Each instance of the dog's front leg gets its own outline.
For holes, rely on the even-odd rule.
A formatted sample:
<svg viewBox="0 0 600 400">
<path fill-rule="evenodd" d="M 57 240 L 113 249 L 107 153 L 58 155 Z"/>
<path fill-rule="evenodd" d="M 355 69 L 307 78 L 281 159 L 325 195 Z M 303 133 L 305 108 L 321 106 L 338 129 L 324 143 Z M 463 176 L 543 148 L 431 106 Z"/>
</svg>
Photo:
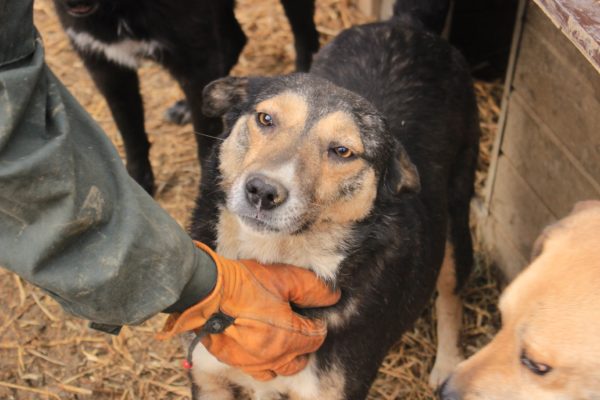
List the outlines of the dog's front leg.
<svg viewBox="0 0 600 400">
<path fill-rule="evenodd" d="M 314 22 L 315 0 L 281 0 L 284 9 L 294 35 L 294 41 L 296 53 L 296 71 L 301 72 L 307 72 L 311 65 L 313 54 L 317 52 L 319 48 L 319 36 Z"/>
<path fill-rule="evenodd" d="M 118 128 L 123 138 L 127 162 L 127 169 L 129 173 L 148 193 L 153 194 L 154 188 L 154 178 L 149 160 L 149 154 L 150 146 L 144 126 L 144 115 L 143 104 L 140 92 L 138 75 L 136 70 L 115 63 L 105 59 L 102 54 L 81 52 L 81 56 L 96 85 L 105 98 Z"/>
</svg>

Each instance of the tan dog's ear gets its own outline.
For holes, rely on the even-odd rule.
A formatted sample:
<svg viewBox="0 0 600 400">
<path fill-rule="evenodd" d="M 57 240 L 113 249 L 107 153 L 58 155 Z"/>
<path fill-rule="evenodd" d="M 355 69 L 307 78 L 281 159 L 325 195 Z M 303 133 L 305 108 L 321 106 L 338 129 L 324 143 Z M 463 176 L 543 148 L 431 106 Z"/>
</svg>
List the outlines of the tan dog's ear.
<svg viewBox="0 0 600 400">
<path fill-rule="evenodd" d="M 534 261 L 541 254 L 543 250 L 543 246 L 545 241 L 548 237 L 548 231 L 551 226 L 546 228 L 545 228 L 535 241 L 532 247 L 530 258 L 530 262 Z"/>
<path fill-rule="evenodd" d="M 396 154 L 392 163 L 392 165 L 388 170 L 386 180 L 386 185 L 395 193 L 400 193 L 405 191 L 410 192 L 420 192 L 420 178 L 416 167 L 412 162 L 406 151 L 402 145 L 398 144 L 396 148 Z"/>
<path fill-rule="evenodd" d="M 598 200 L 585 200 L 587 201 L 582 201 L 578 202 L 574 205 L 573 209 L 570 214 L 572 215 L 580 212 L 586 210 L 594 208 L 600 208 L 600 201 Z"/>
<path fill-rule="evenodd" d="M 248 93 L 248 78 L 244 77 L 226 77 L 214 81 L 208 84 L 203 91 L 203 97 L 202 112 L 209 117 L 219 117 L 225 114 L 234 104 L 242 102 L 246 100 Z"/>
<path fill-rule="evenodd" d="M 550 237 L 553 232 L 565 226 L 566 218 L 548 226 L 544 229 L 540 235 L 536 240 L 533 245 L 531 254 L 530 261 L 532 261 L 536 258 L 542 253 L 543 249 L 544 242 Z M 573 208 L 569 214 L 571 216 L 590 209 L 596 208 L 600 208 L 600 201 L 596 200 L 587 200 L 585 201 L 581 201 L 576 203 Z"/>
</svg>

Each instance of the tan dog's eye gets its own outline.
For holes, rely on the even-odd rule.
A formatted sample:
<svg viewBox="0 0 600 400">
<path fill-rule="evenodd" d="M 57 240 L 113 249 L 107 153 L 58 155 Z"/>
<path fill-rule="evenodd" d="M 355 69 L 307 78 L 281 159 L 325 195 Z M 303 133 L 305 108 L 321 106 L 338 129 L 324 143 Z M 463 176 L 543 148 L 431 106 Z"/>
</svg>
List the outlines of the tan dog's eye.
<svg viewBox="0 0 600 400">
<path fill-rule="evenodd" d="M 272 126 L 273 124 L 273 120 L 272 116 L 266 113 L 258 112 L 257 115 L 257 120 L 259 123 L 260 124 L 264 126 Z"/>
<path fill-rule="evenodd" d="M 354 154 L 350 149 L 344 146 L 335 146 L 337 147 L 333 147 L 329 150 L 331 151 L 336 155 L 339 157 L 347 159 L 352 157 Z"/>
<path fill-rule="evenodd" d="M 527 357 L 526 353 L 524 351 L 521 353 L 520 360 L 521 364 L 523 365 L 532 372 L 537 375 L 542 376 L 549 373 L 553 368 L 545 364 L 536 362 Z"/>
</svg>

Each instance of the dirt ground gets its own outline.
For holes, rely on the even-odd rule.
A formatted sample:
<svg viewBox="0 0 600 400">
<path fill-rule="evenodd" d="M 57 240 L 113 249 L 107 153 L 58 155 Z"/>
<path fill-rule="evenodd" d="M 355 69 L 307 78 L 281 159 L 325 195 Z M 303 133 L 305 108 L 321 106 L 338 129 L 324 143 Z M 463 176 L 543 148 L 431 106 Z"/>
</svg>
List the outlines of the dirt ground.
<svg viewBox="0 0 600 400">
<path fill-rule="evenodd" d="M 164 320 L 164 316 L 158 316 L 139 327 L 125 327 L 119 337 L 113 337 L 87 329 L 87 323 L 65 314 L 57 304 L 41 291 L 0 268 L 0 399 L 189 399 L 188 379 L 181 364 L 184 354 L 177 341 L 157 342 L 152 337 Z M 148 62 L 140 70 L 146 114 L 146 127 L 152 142 L 151 159 L 157 182 L 156 199 L 182 226 L 186 225 L 196 193 L 199 172 L 191 126 L 177 126 L 164 122 L 163 111 L 181 96 L 179 88 L 160 67 Z M 294 56 L 291 33 L 279 2 L 275 0 L 239 0 L 237 14 L 250 40 L 233 72 L 237 75 L 272 75 L 292 72 Z M 390 352 L 380 369 L 379 376 L 370 393 L 369 399 L 432 399 L 433 395 L 426 382 L 435 351 L 434 315 L 428 308 L 412 330 L 406 334 Z M 106 105 L 89 78 L 81 62 L 73 52 L 57 20 L 50 0 L 37 0 L 34 7 L 36 24 L 44 40 L 47 60 L 50 67 L 107 133 L 122 153 L 122 143 Z M 479 255 L 474 276 L 464 293 L 466 308 L 463 341 L 466 353 L 470 354 L 490 339 L 498 324 L 496 305 L 498 286 L 484 258 Z M 476 82 L 483 134 L 477 184 L 480 191 L 485 178 L 499 110 L 500 84 Z M 368 20 L 352 6 L 351 0 L 318 0 L 316 19 L 322 42 L 327 42 L 342 29 Z"/>
</svg>

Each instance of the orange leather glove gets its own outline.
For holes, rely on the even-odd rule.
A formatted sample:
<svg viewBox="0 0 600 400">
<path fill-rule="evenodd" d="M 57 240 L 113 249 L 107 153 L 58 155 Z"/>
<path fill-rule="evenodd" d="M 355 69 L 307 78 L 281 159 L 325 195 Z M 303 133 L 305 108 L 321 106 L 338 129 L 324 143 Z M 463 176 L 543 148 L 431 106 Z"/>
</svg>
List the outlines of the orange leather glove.
<svg viewBox="0 0 600 400">
<path fill-rule="evenodd" d="M 214 313 L 221 312 L 235 318 L 234 322 L 220 334 L 207 335 L 201 339 L 202 344 L 220 361 L 240 369 L 258 380 L 269 380 L 278 375 L 294 375 L 306 366 L 309 353 L 315 352 L 322 344 L 326 335 L 326 324 L 322 321 L 309 319 L 293 312 L 290 302 L 300 307 L 320 307 L 334 305 L 339 299 L 341 293 L 332 291 L 310 271 L 285 264 L 264 265 L 248 260 L 231 260 L 219 256 L 202 243 L 195 243 L 213 258 L 218 270 L 216 287 L 204 300 L 180 314 L 171 314 L 158 338 L 167 339 L 178 333 L 201 328 Z"/>
</svg>

